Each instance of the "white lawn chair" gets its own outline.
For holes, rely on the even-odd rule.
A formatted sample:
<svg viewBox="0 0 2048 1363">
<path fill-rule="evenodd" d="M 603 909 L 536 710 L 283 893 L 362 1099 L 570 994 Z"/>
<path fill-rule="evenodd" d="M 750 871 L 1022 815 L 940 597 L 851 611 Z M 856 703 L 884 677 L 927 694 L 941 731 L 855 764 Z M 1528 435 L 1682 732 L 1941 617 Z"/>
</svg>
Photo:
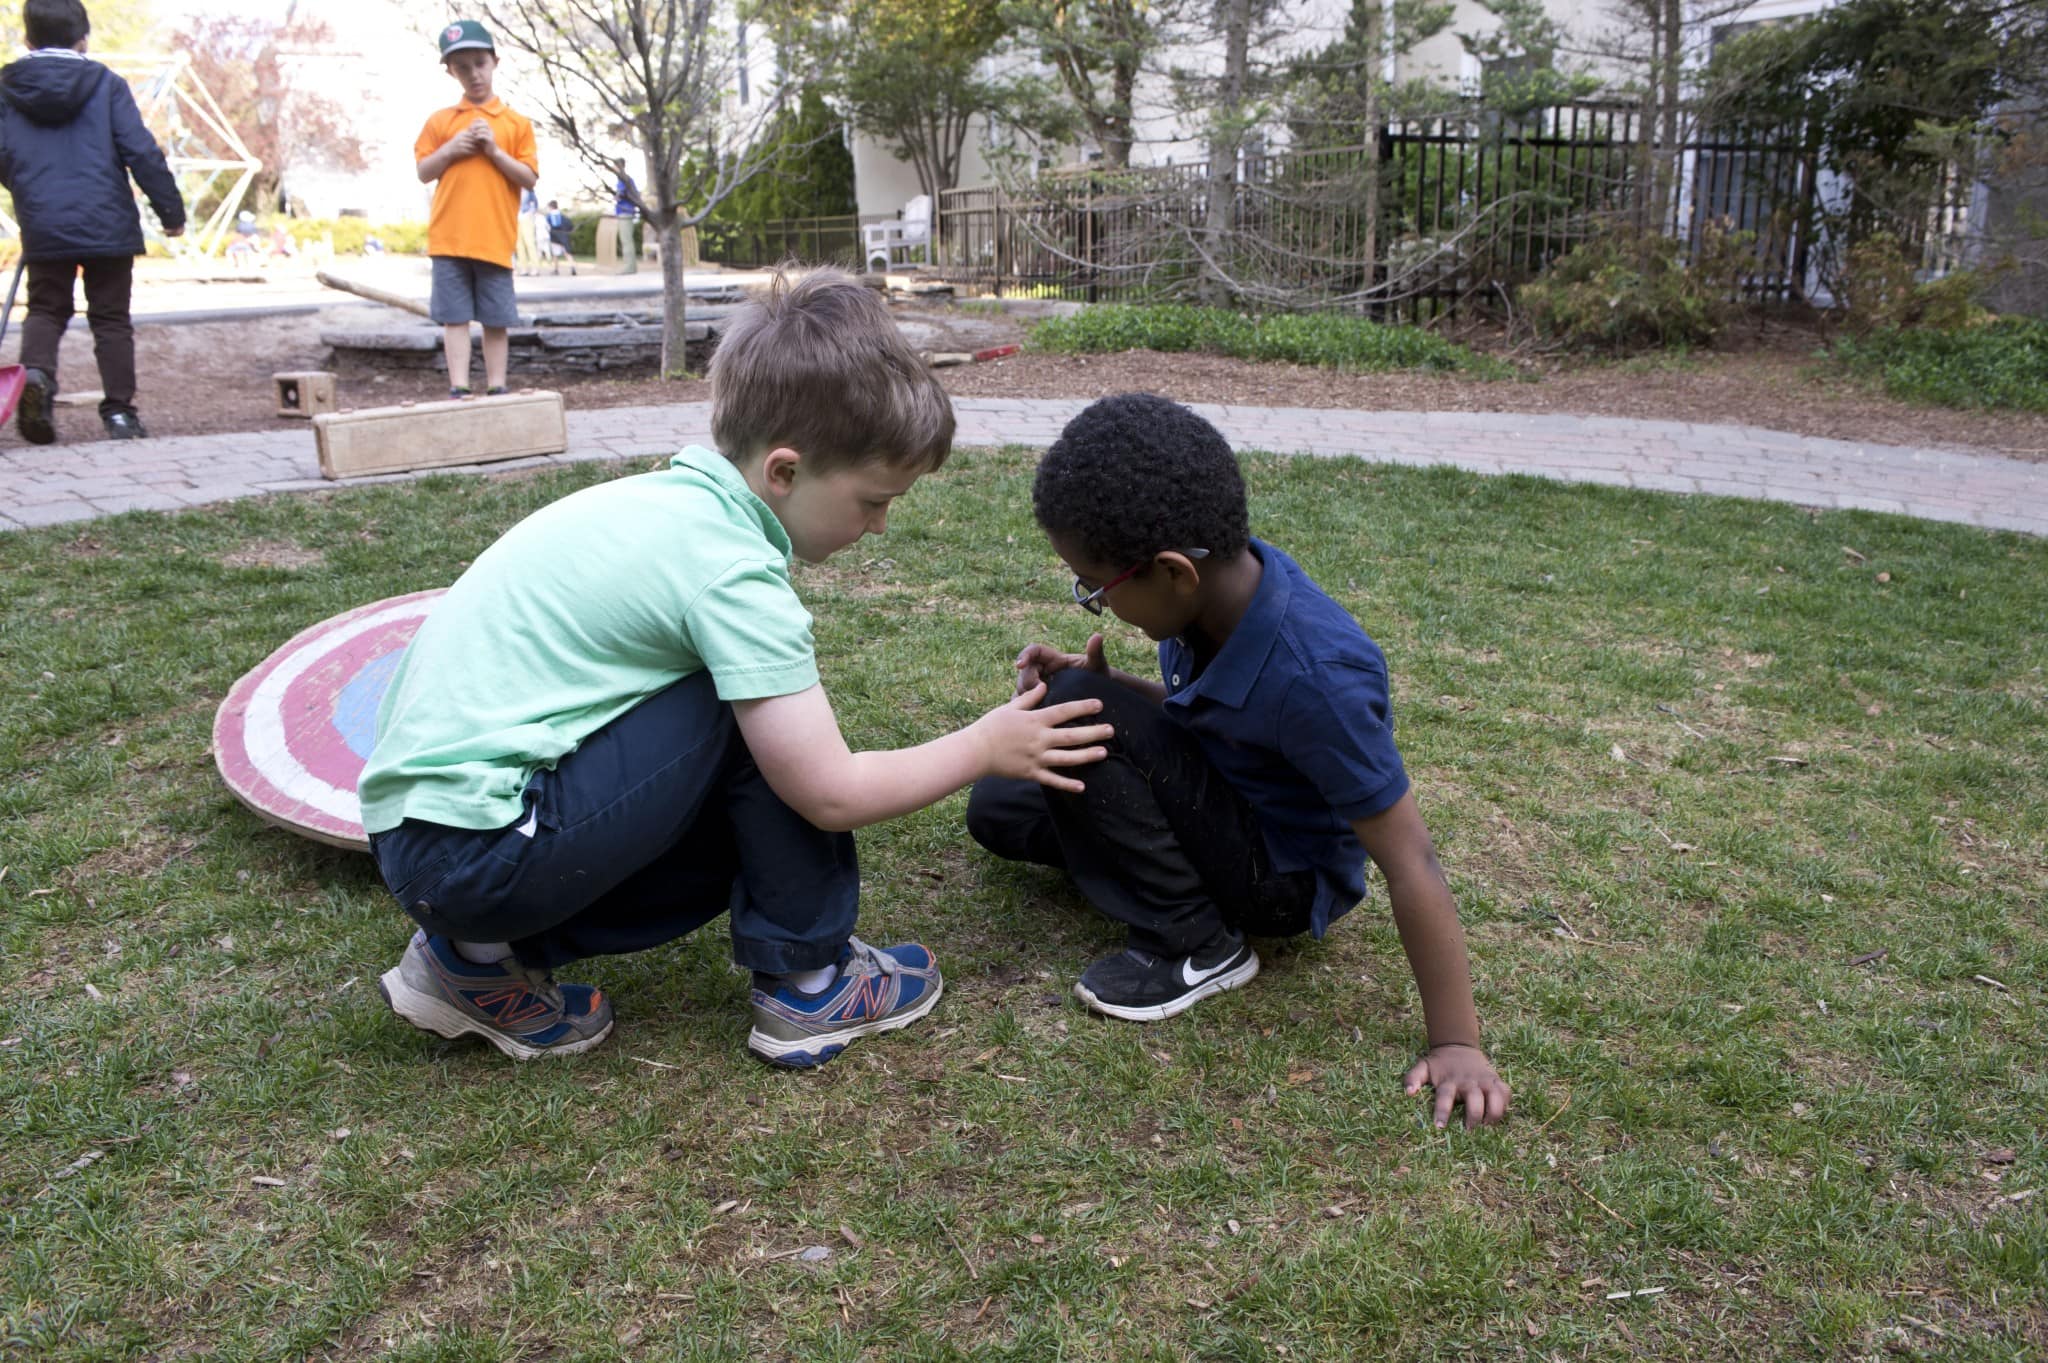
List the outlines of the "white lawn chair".
<svg viewBox="0 0 2048 1363">
<path fill-rule="evenodd" d="M 869 269 L 887 272 L 895 252 L 929 247 L 931 238 L 932 198 L 921 194 L 909 201 L 904 207 L 899 218 L 866 225 L 862 228 L 865 259 Z"/>
</svg>

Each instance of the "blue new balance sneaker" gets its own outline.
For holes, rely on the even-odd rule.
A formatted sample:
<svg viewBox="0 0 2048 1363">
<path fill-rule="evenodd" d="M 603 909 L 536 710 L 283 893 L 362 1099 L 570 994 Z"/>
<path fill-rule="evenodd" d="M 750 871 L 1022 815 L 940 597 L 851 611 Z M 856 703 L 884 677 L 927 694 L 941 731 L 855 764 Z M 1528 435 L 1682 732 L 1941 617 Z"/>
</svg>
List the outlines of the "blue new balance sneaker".
<svg viewBox="0 0 2048 1363">
<path fill-rule="evenodd" d="M 516 1060 L 579 1053 L 595 1047 L 609 1035 L 615 1022 L 610 1002 L 593 986 L 556 984 L 548 972 L 527 969 L 514 959 L 483 966 L 460 957 L 449 939 L 416 931 L 399 964 L 379 977 L 379 992 L 397 1015 L 417 1027 L 449 1039 L 477 1035 Z"/>
<path fill-rule="evenodd" d="M 876 949 L 853 937 L 839 959 L 835 982 L 815 994 L 802 994 L 780 979 L 756 974 L 752 1002 L 754 1024 L 747 1047 L 764 1061 L 788 1068 L 808 1068 L 823 1064 L 860 1037 L 902 1028 L 931 1011 L 942 991 L 942 978 L 931 952 L 917 943 Z"/>
</svg>

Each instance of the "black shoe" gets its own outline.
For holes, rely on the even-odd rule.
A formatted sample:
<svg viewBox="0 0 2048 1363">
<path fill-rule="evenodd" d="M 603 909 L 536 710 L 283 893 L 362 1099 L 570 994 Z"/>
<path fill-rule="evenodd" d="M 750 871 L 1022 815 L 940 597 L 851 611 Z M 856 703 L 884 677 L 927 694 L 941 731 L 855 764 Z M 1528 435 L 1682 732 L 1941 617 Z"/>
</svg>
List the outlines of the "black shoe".
<svg viewBox="0 0 2048 1363">
<path fill-rule="evenodd" d="M 18 405 L 17 430 L 23 438 L 33 444 L 45 445 L 54 443 L 56 436 L 51 418 L 56 388 L 50 377 L 38 368 L 28 368 L 25 372 L 25 385 Z"/>
<path fill-rule="evenodd" d="M 449 390 L 449 399 L 454 400 L 466 399 L 472 396 L 472 390 L 468 387 L 451 386 Z"/>
<path fill-rule="evenodd" d="M 1210 995 L 1241 986 L 1257 976 L 1260 961 L 1239 934 L 1227 930 L 1187 957 L 1163 958 L 1133 947 L 1090 965 L 1075 987 L 1075 992 L 1091 1009 L 1112 1017 L 1139 1022 L 1157 1021 L 1176 1015 Z"/>
<path fill-rule="evenodd" d="M 102 419 L 108 438 L 115 440 L 135 440 L 148 438 L 148 433 L 137 414 L 131 411 L 118 411 L 102 415 Z"/>
</svg>

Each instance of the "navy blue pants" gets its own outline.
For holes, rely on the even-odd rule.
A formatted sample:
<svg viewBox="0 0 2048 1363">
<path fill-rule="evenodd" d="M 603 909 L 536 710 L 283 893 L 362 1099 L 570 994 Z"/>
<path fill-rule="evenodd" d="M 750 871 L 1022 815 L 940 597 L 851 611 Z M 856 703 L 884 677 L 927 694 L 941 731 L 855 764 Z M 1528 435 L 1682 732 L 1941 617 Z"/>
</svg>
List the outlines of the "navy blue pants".
<svg viewBox="0 0 2048 1363">
<path fill-rule="evenodd" d="M 522 964 L 549 969 L 583 957 L 639 951 L 676 939 L 730 911 L 734 961 L 746 968 L 771 973 L 815 969 L 836 961 L 857 920 L 859 880 L 853 835 L 821 831 L 786 806 L 766 785 L 709 673 L 700 673 L 661 691 L 589 737 L 551 770 L 543 768 L 527 784 L 523 817 L 500 829 L 469 831 L 411 819 L 370 839 L 380 874 L 407 914 L 429 932 L 472 942 L 509 941 Z"/>
</svg>

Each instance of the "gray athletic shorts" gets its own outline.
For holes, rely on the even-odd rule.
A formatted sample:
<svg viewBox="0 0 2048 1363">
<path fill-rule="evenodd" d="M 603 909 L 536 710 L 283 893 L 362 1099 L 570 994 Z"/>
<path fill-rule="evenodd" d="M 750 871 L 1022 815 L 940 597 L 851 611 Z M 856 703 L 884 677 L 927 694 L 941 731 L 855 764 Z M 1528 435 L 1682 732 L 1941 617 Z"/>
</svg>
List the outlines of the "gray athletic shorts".
<svg viewBox="0 0 2048 1363">
<path fill-rule="evenodd" d="M 431 258 L 432 274 L 430 313 L 433 321 L 441 324 L 478 322 L 487 327 L 513 327 L 519 325 L 511 268 L 469 258 L 437 256 Z"/>
</svg>

